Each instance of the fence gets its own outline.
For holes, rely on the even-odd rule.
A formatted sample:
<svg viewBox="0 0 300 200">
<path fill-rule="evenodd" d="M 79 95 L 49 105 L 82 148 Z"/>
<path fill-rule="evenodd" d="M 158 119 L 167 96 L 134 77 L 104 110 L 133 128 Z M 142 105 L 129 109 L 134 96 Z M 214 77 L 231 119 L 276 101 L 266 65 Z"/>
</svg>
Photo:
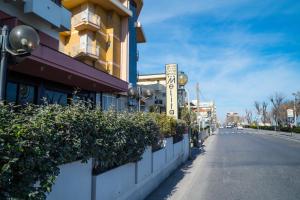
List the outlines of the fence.
<svg viewBox="0 0 300 200">
<path fill-rule="evenodd" d="M 147 148 L 143 155 L 141 160 L 135 163 L 129 163 L 96 176 L 92 176 L 92 160 L 90 160 L 85 164 L 78 162 L 67 164 L 60 167 L 61 172 L 56 181 L 51 193 L 47 197 L 48 200 L 108 200 L 114 199 L 115 200 L 132 200 L 143 199 L 149 194 L 182 163 L 187 160 L 189 152 L 188 135 L 185 134 L 182 141 L 173 144 L 173 138 L 167 138 L 166 140 L 165 147 L 153 153 L 151 147 Z"/>
</svg>

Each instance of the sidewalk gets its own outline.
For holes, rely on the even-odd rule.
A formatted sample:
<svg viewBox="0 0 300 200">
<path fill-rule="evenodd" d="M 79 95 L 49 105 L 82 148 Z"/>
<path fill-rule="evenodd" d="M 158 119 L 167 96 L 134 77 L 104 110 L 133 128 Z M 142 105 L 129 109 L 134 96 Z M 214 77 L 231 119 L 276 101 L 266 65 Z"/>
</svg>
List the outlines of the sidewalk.
<svg viewBox="0 0 300 200">
<path fill-rule="evenodd" d="M 290 132 L 271 131 L 267 130 L 248 129 L 247 130 L 251 133 L 262 134 L 271 135 L 277 137 L 284 138 L 282 139 L 287 139 L 300 142 L 300 134 L 294 133 L 291 134 Z"/>
<path fill-rule="evenodd" d="M 200 176 L 203 172 L 199 170 L 201 165 L 203 169 L 201 161 L 201 156 L 205 155 L 207 147 L 213 141 L 211 140 L 215 137 L 207 136 L 204 142 L 200 148 L 194 147 L 191 149 L 192 159 L 185 162 L 182 166 L 178 168 L 162 183 L 145 199 L 148 200 L 184 200 L 183 196 L 189 189 L 190 191 L 191 180 L 195 179 Z"/>
</svg>

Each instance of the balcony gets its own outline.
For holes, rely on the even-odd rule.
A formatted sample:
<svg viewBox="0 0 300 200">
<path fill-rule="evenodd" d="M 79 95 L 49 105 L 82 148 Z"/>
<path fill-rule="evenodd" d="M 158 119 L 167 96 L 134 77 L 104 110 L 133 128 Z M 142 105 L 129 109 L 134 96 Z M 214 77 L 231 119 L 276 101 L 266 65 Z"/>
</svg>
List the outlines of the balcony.
<svg viewBox="0 0 300 200">
<path fill-rule="evenodd" d="M 62 4 L 65 8 L 70 9 L 72 9 L 84 3 L 88 2 L 96 4 L 101 6 L 102 7 L 107 10 L 114 11 L 120 15 L 121 16 L 127 17 L 131 17 L 133 12 L 126 7 L 118 0 L 62 0 Z"/>
<path fill-rule="evenodd" d="M 92 31 L 96 31 L 100 29 L 101 22 L 100 20 L 100 16 L 97 15 L 89 11 L 84 11 L 82 12 L 76 16 L 74 16 L 73 21 L 73 26 L 77 31 L 88 30 Z"/>
<path fill-rule="evenodd" d="M 146 43 L 146 37 L 142 26 L 140 22 L 136 22 L 135 27 L 136 27 L 137 43 Z"/>
<path fill-rule="evenodd" d="M 24 4 L 24 13 L 33 14 L 44 20 L 45 20 L 50 23 L 53 27 L 60 29 L 61 31 L 65 31 L 70 30 L 70 21 L 71 13 L 65 8 L 60 6 L 60 1 L 58 0 L 27 0 L 25 1 L 23 0 Z"/>
<path fill-rule="evenodd" d="M 99 48 L 94 45 L 91 45 L 88 44 L 84 45 L 78 45 L 73 47 L 73 56 L 76 58 L 81 59 L 85 59 L 95 61 L 99 59 Z"/>
</svg>

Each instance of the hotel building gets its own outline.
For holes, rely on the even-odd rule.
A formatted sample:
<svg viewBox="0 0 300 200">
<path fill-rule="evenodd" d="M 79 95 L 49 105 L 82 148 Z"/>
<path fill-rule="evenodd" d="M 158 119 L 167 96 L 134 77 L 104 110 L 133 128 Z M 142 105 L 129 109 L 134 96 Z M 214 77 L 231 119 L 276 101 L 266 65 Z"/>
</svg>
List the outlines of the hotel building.
<svg viewBox="0 0 300 200">
<path fill-rule="evenodd" d="M 7 80 L 6 99 L 10 102 L 14 102 L 18 104 L 31 103 L 40 104 L 45 97 L 50 103 L 67 104 L 75 96 L 84 100 L 88 100 L 105 109 L 114 104 L 119 110 L 126 109 L 127 103 L 126 93 L 130 82 L 135 84 L 137 67 L 137 43 L 146 41 L 140 24 L 137 20 L 143 5 L 143 0 L 42 0 L 20 0 L 12 1 L 0 0 L 0 25 L 8 25 L 10 29 L 22 23 L 33 27 L 38 31 L 41 41 L 39 48 L 34 51 L 31 56 L 24 58 L 10 59 Z"/>
</svg>

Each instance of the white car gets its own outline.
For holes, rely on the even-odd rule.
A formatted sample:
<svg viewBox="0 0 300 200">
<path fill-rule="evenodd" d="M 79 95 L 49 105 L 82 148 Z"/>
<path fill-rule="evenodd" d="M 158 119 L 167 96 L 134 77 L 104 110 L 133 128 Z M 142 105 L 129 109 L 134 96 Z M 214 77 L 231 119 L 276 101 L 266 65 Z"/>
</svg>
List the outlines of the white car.
<svg viewBox="0 0 300 200">
<path fill-rule="evenodd" d="M 243 130 L 243 127 L 241 126 L 237 126 L 237 130 Z"/>
</svg>

